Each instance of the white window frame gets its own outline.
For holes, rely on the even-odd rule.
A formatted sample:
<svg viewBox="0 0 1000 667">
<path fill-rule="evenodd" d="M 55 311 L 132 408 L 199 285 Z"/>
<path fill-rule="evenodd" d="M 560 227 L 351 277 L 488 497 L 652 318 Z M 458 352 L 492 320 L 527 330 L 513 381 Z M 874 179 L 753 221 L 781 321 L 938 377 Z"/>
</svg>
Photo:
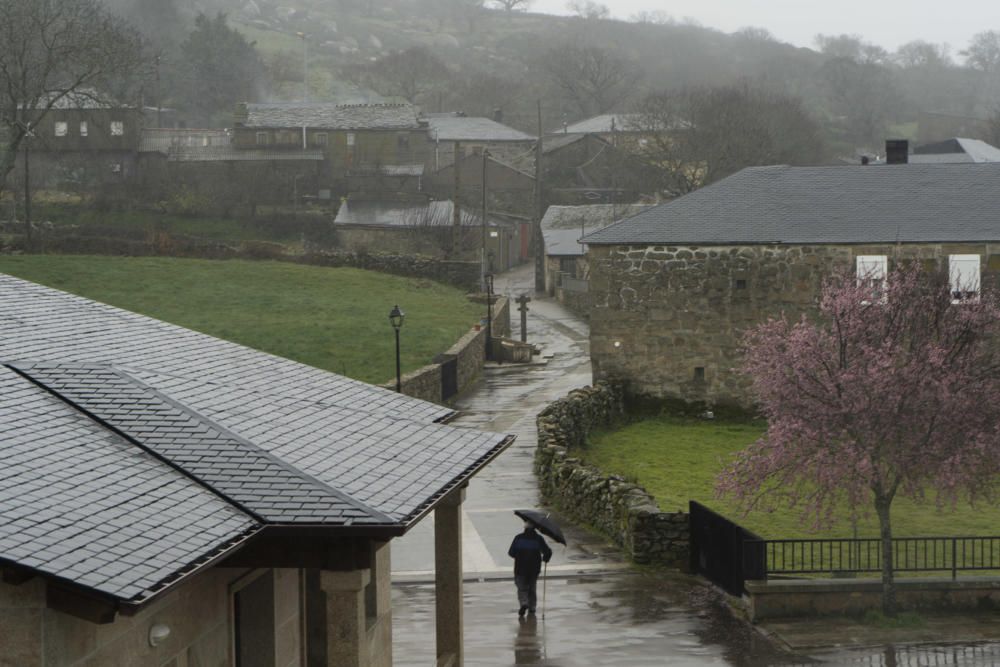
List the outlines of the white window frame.
<svg viewBox="0 0 1000 667">
<path fill-rule="evenodd" d="M 125 132 L 124 122 L 119 120 L 112 120 L 110 124 L 110 132 L 111 136 L 124 136 Z"/>
<path fill-rule="evenodd" d="M 887 298 L 885 288 L 885 284 L 888 273 L 888 259 L 886 255 L 857 255 L 855 264 L 856 278 L 858 286 L 870 289 L 872 297 L 871 301 L 866 300 L 861 303 L 866 305 L 874 302 L 885 303 Z"/>
<path fill-rule="evenodd" d="M 87 137 L 89 134 L 89 127 L 87 121 L 81 121 L 79 125 L 79 133 L 81 137 Z"/>
<path fill-rule="evenodd" d="M 314 145 L 321 147 L 327 147 L 329 144 L 329 132 L 318 132 L 313 135 L 313 141 Z"/>
<path fill-rule="evenodd" d="M 54 135 L 57 137 L 64 137 L 68 136 L 68 123 L 64 121 L 55 121 L 54 126 Z"/>
<path fill-rule="evenodd" d="M 354 132 L 348 132 L 346 135 L 346 144 L 349 148 L 355 146 L 356 137 Z"/>
<path fill-rule="evenodd" d="M 266 132 L 256 132 L 255 139 L 256 145 L 269 145 L 269 134 Z"/>
<path fill-rule="evenodd" d="M 952 303 L 956 304 L 978 300 L 981 288 L 981 256 L 972 254 L 954 254 L 949 256 L 949 282 L 952 299 Z"/>
</svg>

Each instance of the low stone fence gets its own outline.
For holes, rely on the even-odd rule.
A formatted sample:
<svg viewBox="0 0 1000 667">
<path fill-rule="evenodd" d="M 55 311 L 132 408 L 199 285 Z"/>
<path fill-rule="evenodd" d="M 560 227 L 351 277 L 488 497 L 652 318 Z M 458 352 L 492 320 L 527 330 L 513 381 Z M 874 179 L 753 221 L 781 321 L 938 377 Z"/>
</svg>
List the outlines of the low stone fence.
<svg viewBox="0 0 1000 667">
<path fill-rule="evenodd" d="M 597 528 L 622 547 L 635 562 L 685 567 L 688 561 L 689 533 L 687 513 L 662 513 L 651 495 L 639 486 L 621 477 L 607 474 L 573 456 L 573 450 L 584 446 L 590 432 L 621 422 L 625 416 L 623 387 L 606 383 L 599 383 L 595 386 L 572 391 L 568 396 L 549 405 L 537 418 L 538 440 L 535 463 L 543 498 L 563 513 Z"/>
<path fill-rule="evenodd" d="M 752 581 L 746 582 L 749 619 L 754 622 L 771 619 L 829 616 L 860 616 L 870 610 L 881 608 L 882 580 L 873 579 L 823 579 Z M 1000 609 L 1000 577 L 970 577 L 957 579 L 933 577 L 921 578 L 900 578 L 895 579 L 897 602 L 900 609 L 910 611 L 994 611 Z"/>
<path fill-rule="evenodd" d="M 475 381 L 482 371 L 485 361 L 486 338 L 487 332 L 485 327 L 477 326 L 469 331 L 433 363 L 406 374 L 401 378 L 402 392 L 409 396 L 441 404 L 446 402 L 442 394 L 442 366 L 448 360 L 457 359 L 457 387 L 459 395 Z M 497 297 L 493 307 L 493 336 L 510 335 L 510 301 L 504 297 Z M 384 388 L 395 389 L 395 378 L 384 384 Z"/>
</svg>

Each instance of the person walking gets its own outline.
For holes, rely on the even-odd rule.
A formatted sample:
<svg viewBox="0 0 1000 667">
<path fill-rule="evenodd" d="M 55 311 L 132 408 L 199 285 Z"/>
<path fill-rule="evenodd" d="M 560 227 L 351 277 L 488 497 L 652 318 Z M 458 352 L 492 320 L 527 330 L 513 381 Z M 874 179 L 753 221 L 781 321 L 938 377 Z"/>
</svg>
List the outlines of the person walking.
<svg viewBox="0 0 1000 667">
<path fill-rule="evenodd" d="M 514 559 L 514 576 L 519 604 L 518 617 L 524 617 L 525 613 L 535 615 L 537 603 L 536 585 L 542 562 L 548 562 L 552 555 L 552 551 L 543 538 L 536 531 L 532 524 L 525 522 L 525 528 L 523 532 L 515 536 L 508 551 L 508 555 Z"/>
</svg>

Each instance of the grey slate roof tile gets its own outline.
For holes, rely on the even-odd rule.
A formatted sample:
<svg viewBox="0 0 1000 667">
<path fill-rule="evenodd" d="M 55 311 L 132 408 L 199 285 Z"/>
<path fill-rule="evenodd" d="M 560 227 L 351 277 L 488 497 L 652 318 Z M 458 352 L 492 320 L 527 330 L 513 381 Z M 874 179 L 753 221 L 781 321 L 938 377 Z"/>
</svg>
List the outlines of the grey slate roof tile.
<svg viewBox="0 0 1000 667">
<path fill-rule="evenodd" d="M 605 244 L 821 244 L 1000 241 L 1000 222 L 995 214 L 1000 208 L 1000 163 L 975 164 L 923 164 L 870 166 L 802 167 L 779 166 L 750 168 L 692 193 L 640 213 L 584 237 L 583 242 L 594 245 Z"/>
<path fill-rule="evenodd" d="M 308 128 L 339 130 L 392 130 L 419 129 L 418 110 L 413 105 L 385 103 L 377 104 L 350 104 L 342 105 L 327 103 L 273 103 L 269 104 L 247 104 L 247 116 L 243 126 L 253 128 Z"/>
<path fill-rule="evenodd" d="M 75 580 L 100 592 L 129 600 L 152 594 L 171 576 L 255 527 L 257 522 L 188 478 L 109 431 L 9 369 L 0 367 L 0 524 L 0 560 L 12 561 L 52 576 Z M 147 547 L 161 553 L 167 544 L 174 549 L 174 558 L 132 566 L 122 555 L 142 553 Z M 189 531 L 181 539 L 163 518 L 183 517 Z M 135 486 L 134 479 L 157 479 L 153 487 Z M 32 438 L 6 437 L 12 428 L 15 434 L 32 433 Z"/>
</svg>

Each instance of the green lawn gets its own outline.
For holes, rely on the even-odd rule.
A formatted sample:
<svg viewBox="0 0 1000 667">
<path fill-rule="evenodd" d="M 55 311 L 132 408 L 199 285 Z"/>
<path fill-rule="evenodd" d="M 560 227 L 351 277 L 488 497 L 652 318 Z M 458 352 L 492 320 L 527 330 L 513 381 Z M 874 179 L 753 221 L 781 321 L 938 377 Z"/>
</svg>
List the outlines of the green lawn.
<svg viewBox="0 0 1000 667">
<path fill-rule="evenodd" d="M 403 373 L 424 365 L 453 344 L 482 317 L 481 307 L 468 301 L 461 291 L 434 282 L 345 268 L 325 268 L 277 262 L 218 261 L 165 258 L 142 258 L 28 255 L 0 257 L 0 272 L 8 273 L 332 371 L 377 384 L 395 378 L 394 334 L 387 315 L 397 302 L 407 315 L 401 333 Z"/>
<path fill-rule="evenodd" d="M 715 477 L 734 453 L 757 439 L 765 429 L 762 424 L 710 422 L 668 417 L 660 417 L 634 423 L 616 431 L 601 433 L 592 438 L 584 454 L 586 460 L 608 472 L 620 474 L 637 481 L 655 496 L 661 508 L 667 511 L 686 510 L 688 500 L 697 500 L 766 538 L 852 537 L 852 526 L 846 520 L 820 533 L 811 532 L 809 524 L 802 524 L 799 511 L 784 509 L 768 514 L 754 512 L 742 518 L 730 500 L 717 500 L 714 496 Z M 921 506 L 900 497 L 893 505 L 893 530 L 896 537 L 917 536 L 1000 535 L 1000 507 L 971 507 L 961 504 L 953 510 L 937 511 L 932 499 Z M 858 525 L 858 537 L 878 537 L 877 522 L 874 515 Z"/>
</svg>

